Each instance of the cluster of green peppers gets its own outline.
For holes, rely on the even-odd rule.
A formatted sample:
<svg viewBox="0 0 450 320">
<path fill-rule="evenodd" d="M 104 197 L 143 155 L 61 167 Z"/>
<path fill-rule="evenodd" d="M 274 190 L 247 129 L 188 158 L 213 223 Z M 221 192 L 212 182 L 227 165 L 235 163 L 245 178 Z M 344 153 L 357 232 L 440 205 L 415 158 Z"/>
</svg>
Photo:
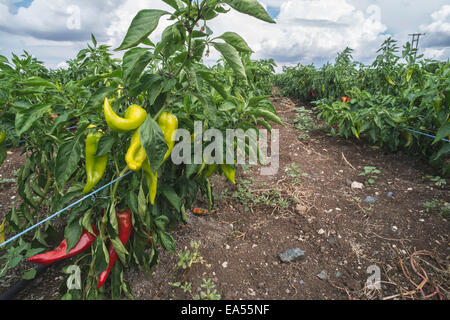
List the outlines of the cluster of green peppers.
<svg viewBox="0 0 450 320">
<path fill-rule="evenodd" d="M 134 104 L 127 109 L 123 118 L 117 115 L 112 108 L 107 98 L 105 98 L 104 105 L 104 113 L 107 124 L 113 131 L 121 133 L 132 131 L 134 130 L 125 158 L 127 164 L 129 169 L 136 172 L 142 169 L 145 175 L 149 190 L 149 196 L 152 206 L 155 202 L 157 191 L 157 182 L 158 178 L 157 173 L 153 173 L 150 167 L 150 163 L 144 148 L 141 143 L 139 133 L 139 129 L 148 116 L 146 110 Z M 174 147 L 176 134 L 178 127 L 178 120 L 176 116 L 166 112 L 162 112 L 158 120 L 158 123 L 163 133 L 168 146 L 168 150 L 163 160 L 166 161 L 170 156 Z M 88 178 L 89 189 L 93 183 L 94 185 L 99 182 L 92 178 L 90 185 Z M 103 175 L 104 171 L 102 173 L 99 169 L 98 174 Z M 100 169 L 104 169 L 101 164 Z"/>
</svg>

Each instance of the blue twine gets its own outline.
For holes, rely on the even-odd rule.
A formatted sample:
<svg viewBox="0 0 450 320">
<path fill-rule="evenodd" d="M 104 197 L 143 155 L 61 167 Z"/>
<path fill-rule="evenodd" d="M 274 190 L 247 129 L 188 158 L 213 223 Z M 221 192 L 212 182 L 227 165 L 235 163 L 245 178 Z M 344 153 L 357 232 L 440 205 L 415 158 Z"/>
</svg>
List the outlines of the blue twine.
<svg viewBox="0 0 450 320">
<path fill-rule="evenodd" d="M 41 225 L 46 222 L 54 218 L 60 214 L 68 210 L 90 197 L 103 190 L 109 186 L 131 174 L 132 173 L 131 171 L 112 181 L 106 185 L 91 193 L 87 195 L 75 202 L 63 209 L 45 219 L 31 227 L 16 235 L 0 245 L 0 248 L 17 239 Z"/>
<path fill-rule="evenodd" d="M 421 132 L 407 128 L 401 128 L 408 131 L 414 133 L 425 136 L 435 139 L 436 139 L 436 136 L 435 136 Z M 446 142 L 450 142 L 450 141 L 446 139 L 442 139 L 442 141 Z"/>
</svg>

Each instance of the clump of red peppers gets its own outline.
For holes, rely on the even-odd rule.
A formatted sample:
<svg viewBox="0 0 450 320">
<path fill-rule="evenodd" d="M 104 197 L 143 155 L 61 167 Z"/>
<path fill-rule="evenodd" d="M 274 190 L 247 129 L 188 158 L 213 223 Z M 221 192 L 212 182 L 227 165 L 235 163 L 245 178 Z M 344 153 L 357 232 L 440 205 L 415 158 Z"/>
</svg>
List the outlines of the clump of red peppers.
<svg viewBox="0 0 450 320">
<path fill-rule="evenodd" d="M 90 248 L 98 235 L 98 231 L 94 225 L 91 225 L 95 235 L 86 230 L 83 231 L 79 241 L 72 249 L 67 252 L 67 242 L 65 238 L 55 250 L 45 253 L 36 255 L 27 259 L 32 262 L 44 265 L 48 265 L 60 260 L 72 257 L 81 253 Z M 118 212 L 117 216 L 119 232 L 118 237 L 124 246 L 128 241 L 132 232 L 132 213 L 130 209 L 128 209 L 122 212 Z M 102 287 L 106 281 L 117 260 L 118 256 L 111 242 L 109 250 L 109 263 L 107 269 L 100 274 L 97 288 Z M 151 234 L 149 234 L 149 242 L 151 242 Z"/>
</svg>

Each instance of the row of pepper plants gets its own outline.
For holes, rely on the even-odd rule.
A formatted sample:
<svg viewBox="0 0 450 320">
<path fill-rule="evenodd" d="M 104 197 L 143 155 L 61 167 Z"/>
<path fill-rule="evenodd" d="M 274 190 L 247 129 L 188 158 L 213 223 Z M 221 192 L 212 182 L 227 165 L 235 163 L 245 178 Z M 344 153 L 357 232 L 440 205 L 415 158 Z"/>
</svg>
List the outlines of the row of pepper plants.
<svg viewBox="0 0 450 320">
<path fill-rule="evenodd" d="M 285 67 L 282 74 L 276 76 L 275 83 L 282 88 L 283 94 L 312 103 L 319 112 L 318 118 L 323 120 L 332 127 L 332 133 L 348 138 L 365 139 L 370 143 L 387 149 L 392 152 L 402 150 L 423 157 L 438 171 L 445 175 L 450 175 L 450 144 L 441 139 L 450 139 L 450 63 L 425 59 L 408 43 L 400 50 L 395 40 L 387 38 L 381 46 L 375 59 L 370 66 L 353 60 L 351 48 L 347 48 L 337 56 L 334 64 L 328 63 L 320 68 L 311 65 L 305 66 L 300 64 L 295 67 Z M 421 132 L 437 138 L 433 139 L 410 130 Z"/>
<path fill-rule="evenodd" d="M 29 54 L 14 56 L 11 62 L 5 57 L 0 57 L 0 108 L 2 132 L 1 153 L 6 154 L 6 141 L 16 147 L 20 139 L 24 140 L 25 165 L 17 172 L 18 198 L 4 218 L 0 234 L 3 240 L 32 226 L 100 187 L 110 185 L 24 236 L 0 249 L 0 281 L 4 282 L 5 275 L 26 259 L 32 263 L 46 265 L 72 257 L 71 263 L 82 268 L 82 290 L 69 290 L 62 285 L 63 299 L 102 299 L 106 297 L 119 298 L 125 294 L 132 297 L 129 285 L 124 279 L 124 269 L 139 268 L 149 276 L 151 268 L 158 264 L 160 248 L 174 253 L 176 246 L 171 233 L 179 224 L 188 222 L 186 210 L 191 209 L 199 194 L 213 208 L 214 196 L 210 180 L 214 174 L 224 174 L 229 181 L 235 182 L 237 165 L 208 163 L 175 165 L 171 160 L 177 130 L 182 128 L 194 132 L 194 121 L 201 121 L 204 131 L 210 128 L 219 129 L 224 135 L 227 129 L 271 128 L 271 122 L 282 124 L 268 98 L 271 93 L 270 81 L 275 67 L 273 60 L 251 60 L 252 51 L 243 38 L 231 31 L 215 37 L 208 25 L 211 20 L 233 9 L 269 23 L 275 23 L 257 0 L 240 1 L 232 0 L 163 0 L 173 11 L 148 9 L 140 11 L 134 18 L 120 47 L 114 50 L 124 52 L 123 59 L 114 59 L 107 46 L 99 45 L 93 35 L 91 44 L 68 63 L 68 69 L 48 70 Z M 148 39 L 163 17 L 173 22 L 165 29 L 158 44 Z M 204 65 L 203 57 L 216 49 L 223 57 L 214 67 Z M 192 134 L 189 143 L 206 146 L 209 142 Z M 34 278 L 35 268 L 24 273 L 25 278 Z"/>
</svg>

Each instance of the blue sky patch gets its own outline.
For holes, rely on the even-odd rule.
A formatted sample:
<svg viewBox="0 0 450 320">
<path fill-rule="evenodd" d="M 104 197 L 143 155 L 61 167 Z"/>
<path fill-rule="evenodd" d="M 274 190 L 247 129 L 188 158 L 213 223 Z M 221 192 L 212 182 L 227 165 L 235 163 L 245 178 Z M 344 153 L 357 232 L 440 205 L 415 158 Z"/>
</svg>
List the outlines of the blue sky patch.
<svg viewBox="0 0 450 320">
<path fill-rule="evenodd" d="M 267 10 L 269 14 L 272 19 L 276 19 L 280 13 L 280 7 L 275 7 L 269 6 L 268 5 Z"/>
<path fill-rule="evenodd" d="M 17 14 L 18 10 L 22 7 L 26 8 L 30 7 L 33 1 L 34 0 L 21 0 L 23 1 L 18 1 L 14 3 L 14 4 L 9 7 L 9 10 L 11 14 Z"/>
</svg>

